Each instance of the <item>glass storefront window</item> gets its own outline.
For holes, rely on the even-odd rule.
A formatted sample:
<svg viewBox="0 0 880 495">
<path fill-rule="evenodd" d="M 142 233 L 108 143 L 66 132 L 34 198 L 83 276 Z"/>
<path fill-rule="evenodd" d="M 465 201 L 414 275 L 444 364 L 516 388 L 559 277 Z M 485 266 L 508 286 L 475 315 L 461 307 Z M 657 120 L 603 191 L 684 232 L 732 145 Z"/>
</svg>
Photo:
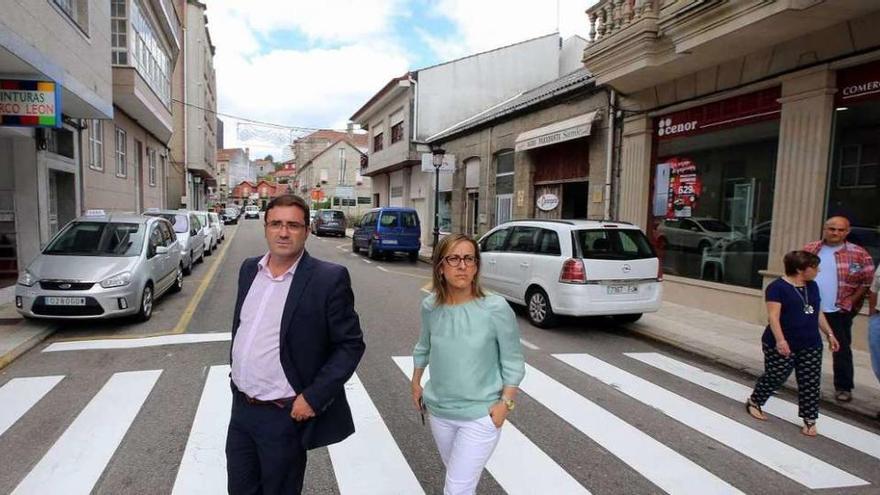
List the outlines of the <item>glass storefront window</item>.
<svg viewBox="0 0 880 495">
<path fill-rule="evenodd" d="M 452 231 L 452 192 L 439 192 L 439 203 L 438 207 L 439 217 L 439 227 L 440 231 L 447 233 Z"/>
<path fill-rule="evenodd" d="M 779 126 L 779 121 L 773 120 L 691 136 L 658 141 L 657 158 L 653 172 L 650 237 L 662 260 L 664 273 L 746 287 L 761 288 L 762 280 L 759 270 L 767 269 Z"/>
<path fill-rule="evenodd" d="M 880 101 L 867 101 L 838 107 L 835 113 L 835 131 L 828 191 L 827 216 L 840 215 L 849 218 L 851 223 L 851 231 L 848 240 L 865 248 L 872 256 L 876 265 L 880 259 L 880 196 L 880 118 Z"/>
</svg>

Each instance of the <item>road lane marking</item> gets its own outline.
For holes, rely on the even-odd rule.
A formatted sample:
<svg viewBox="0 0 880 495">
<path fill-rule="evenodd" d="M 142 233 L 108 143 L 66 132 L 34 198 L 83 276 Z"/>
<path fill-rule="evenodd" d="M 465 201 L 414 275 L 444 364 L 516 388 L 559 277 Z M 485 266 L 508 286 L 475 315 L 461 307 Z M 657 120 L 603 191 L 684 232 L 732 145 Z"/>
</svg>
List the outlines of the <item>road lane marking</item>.
<svg viewBox="0 0 880 495">
<path fill-rule="evenodd" d="M 86 350 L 121 349 L 129 349 L 168 345 L 231 341 L 231 332 L 217 332 L 211 333 L 171 334 L 152 337 L 121 339 L 87 340 L 78 341 L 56 342 L 46 347 L 42 352 L 52 352 Z"/>
<path fill-rule="evenodd" d="M 540 347 L 524 339 L 520 338 L 520 343 L 524 346 L 532 350 L 540 350 Z"/>
<path fill-rule="evenodd" d="M 358 257 L 359 255 L 354 253 L 350 253 L 349 252 L 350 256 L 354 257 Z"/>
<path fill-rule="evenodd" d="M 634 375 L 590 355 L 582 354 L 553 354 L 555 358 L 647 405 L 714 440 L 719 442 L 790 479 L 812 489 L 836 488 L 866 485 L 865 481 L 788 445 Z"/>
<path fill-rule="evenodd" d="M 424 494 L 422 488 L 358 376 L 354 374 L 345 385 L 345 393 L 351 407 L 356 433 L 340 443 L 330 445 L 328 449 L 339 489 L 341 495 L 373 493 L 380 487 L 381 493 Z"/>
<path fill-rule="evenodd" d="M 368 264 L 372 264 L 372 261 L 369 260 L 365 258 L 361 260 Z"/>
<path fill-rule="evenodd" d="M 55 376 L 13 378 L 0 388 L 0 427 L 0 436 L 14 424 L 62 380 L 64 376 Z"/>
<path fill-rule="evenodd" d="M 708 372 L 659 353 L 625 353 L 625 355 L 738 402 L 743 402 L 753 392 L 750 387 Z M 819 421 L 818 434 L 876 458 L 880 459 L 880 435 L 854 426 L 823 414 Z M 798 415 L 797 405 L 772 396 L 762 408 L 766 412 L 799 426 L 803 424 L 802 420 Z"/>
<path fill-rule="evenodd" d="M 687 458 L 533 367 L 527 364 L 525 378 L 520 385 L 520 389 L 631 467 L 638 473 L 668 493 L 701 495 L 706 493 L 721 494 L 741 494 L 739 490 Z"/>
<path fill-rule="evenodd" d="M 503 430 L 497 447 L 485 467 L 509 495 L 531 495 L 537 493 L 590 494 L 585 488 L 511 423 L 507 421 L 503 426 Z M 391 358 L 407 378 L 412 377 L 413 365 L 412 356 L 398 356 Z M 430 377 L 429 369 L 426 369 L 422 378 L 425 383 Z"/>
<path fill-rule="evenodd" d="M 391 272 L 387 269 L 380 265 L 376 267 L 376 268 L 384 272 L 389 273 Z"/>
<path fill-rule="evenodd" d="M 229 379 L 230 365 L 219 365 L 210 367 L 174 485 L 172 494 L 210 494 L 225 493 L 227 489 L 227 477 L 225 448 L 227 428 L 230 420 L 232 395 Z"/>
<path fill-rule="evenodd" d="M 223 261 L 231 243 L 237 233 L 237 227 L 225 242 L 221 252 L 217 254 L 214 262 L 184 311 L 178 323 L 172 331 L 175 334 L 181 334 L 185 332 L 203 296 Z"/>
<path fill-rule="evenodd" d="M 13 491 L 13 495 L 41 493 L 89 494 L 105 469 L 162 372 L 160 370 L 115 373 L 92 399 L 44 456 Z"/>
</svg>

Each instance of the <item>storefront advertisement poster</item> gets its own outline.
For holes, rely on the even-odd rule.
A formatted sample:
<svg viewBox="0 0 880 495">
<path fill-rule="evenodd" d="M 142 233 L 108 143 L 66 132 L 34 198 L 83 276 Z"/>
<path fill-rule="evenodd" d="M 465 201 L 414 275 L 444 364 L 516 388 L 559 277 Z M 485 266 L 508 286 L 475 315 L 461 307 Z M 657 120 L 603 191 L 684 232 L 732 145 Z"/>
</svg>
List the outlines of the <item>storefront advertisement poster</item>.
<svg viewBox="0 0 880 495">
<path fill-rule="evenodd" d="M 668 185 L 666 218 L 686 218 L 692 216 L 702 190 L 702 184 L 695 165 L 691 160 L 682 158 L 675 158 L 667 161 L 670 167 Z"/>
<path fill-rule="evenodd" d="M 655 168 L 655 173 L 654 192 L 652 204 L 652 214 L 656 217 L 662 217 L 666 216 L 668 207 L 669 185 L 670 175 L 670 163 L 658 163 Z"/>
</svg>

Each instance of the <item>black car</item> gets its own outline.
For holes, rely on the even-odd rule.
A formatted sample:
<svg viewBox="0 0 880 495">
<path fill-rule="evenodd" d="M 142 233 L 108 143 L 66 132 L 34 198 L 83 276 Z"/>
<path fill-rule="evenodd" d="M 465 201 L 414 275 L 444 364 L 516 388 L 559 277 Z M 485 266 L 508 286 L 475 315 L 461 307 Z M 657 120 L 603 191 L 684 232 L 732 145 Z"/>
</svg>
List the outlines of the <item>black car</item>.
<svg viewBox="0 0 880 495">
<path fill-rule="evenodd" d="M 346 228 L 346 220 L 344 212 L 339 210 L 323 209 L 317 212 L 314 219 L 311 224 L 311 229 L 312 233 L 318 236 L 329 235 L 345 236 Z"/>
<path fill-rule="evenodd" d="M 229 207 L 222 210 L 221 217 L 225 225 L 226 224 L 237 224 L 240 214 L 240 210 L 237 208 Z"/>
</svg>

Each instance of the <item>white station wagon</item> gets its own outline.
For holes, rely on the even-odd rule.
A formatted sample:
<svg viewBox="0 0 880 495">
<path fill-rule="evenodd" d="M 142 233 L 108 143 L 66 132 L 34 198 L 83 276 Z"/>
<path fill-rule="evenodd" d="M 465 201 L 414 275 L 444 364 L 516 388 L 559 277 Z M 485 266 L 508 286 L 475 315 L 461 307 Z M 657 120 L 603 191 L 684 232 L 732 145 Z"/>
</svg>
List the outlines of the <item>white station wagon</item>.
<svg viewBox="0 0 880 495">
<path fill-rule="evenodd" d="M 555 323 L 557 315 L 583 316 L 608 315 L 621 322 L 635 322 L 644 313 L 658 311 L 662 300 L 662 275 L 659 260 L 644 233 L 636 226 L 627 223 L 581 220 L 518 220 L 502 224 L 485 234 L 479 241 L 481 257 L 481 279 L 484 286 L 514 303 L 527 305 L 529 320 L 538 327 L 550 327 Z"/>
</svg>

